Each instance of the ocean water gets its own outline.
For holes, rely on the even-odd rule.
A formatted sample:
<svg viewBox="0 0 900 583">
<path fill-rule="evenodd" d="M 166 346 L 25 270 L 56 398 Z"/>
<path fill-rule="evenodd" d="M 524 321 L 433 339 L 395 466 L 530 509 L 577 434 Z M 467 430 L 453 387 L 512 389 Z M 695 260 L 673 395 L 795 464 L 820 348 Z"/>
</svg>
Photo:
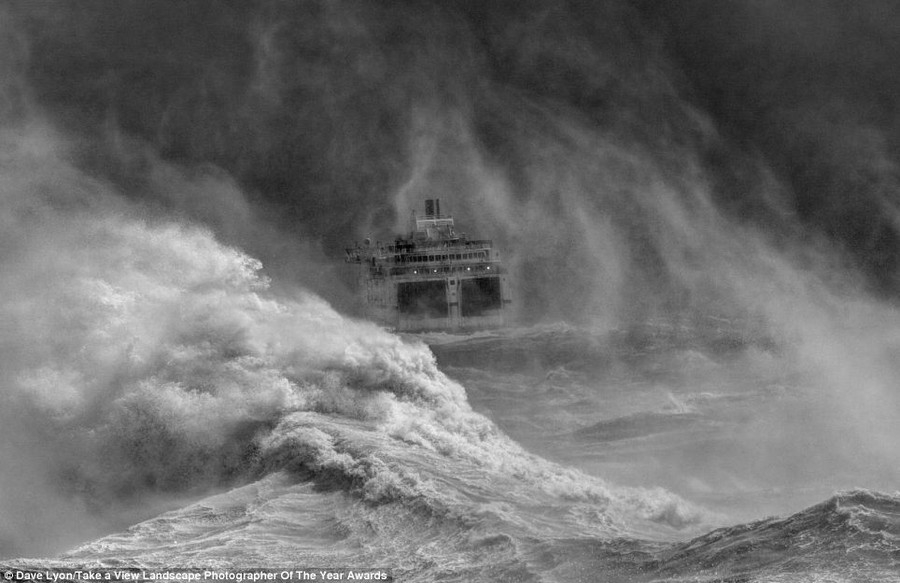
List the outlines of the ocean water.
<svg viewBox="0 0 900 583">
<path fill-rule="evenodd" d="M 65 163 L 54 142 L 39 135 L 7 163 L 7 188 L 0 217 L 0 322 L 0 564 L 23 571 L 53 568 L 388 569 L 397 581 L 897 581 L 900 547 L 895 380 L 900 377 L 900 320 L 892 306 L 860 296 L 835 297 L 824 287 L 797 286 L 780 291 L 774 276 L 765 290 L 780 293 L 758 317 L 678 312 L 615 326 L 547 324 L 468 334 L 404 336 L 341 314 L 320 297 L 300 288 L 272 285 L 258 260 L 219 241 L 207 228 L 135 212 L 106 187 Z M 57 194 L 57 183 L 82 186 Z"/>
<path fill-rule="evenodd" d="M 102 2 L 0 2 L 0 568 L 389 569 L 396 581 L 685 582 L 900 582 L 900 199 L 899 4 L 886 2 L 409 1 Z M 339 271 L 341 250 L 355 240 L 390 241 L 424 199 L 437 197 L 471 238 L 490 237 L 502 251 L 524 325 L 494 332 L 401 336 L 345 314 L 352 291 Z"/>
<path fill-rule="evenodd" d="M 789 349 L 745 323 L 714 318 L 649 322 L 628 329 L 592 330 L 561 324 L 460 335 L 398 336 L 369 323 L 344 318 L 315 296 L 278 297 L 268 290 L 258 263 L 194 228 L 116 220 L 57 235 L 105 255 L 52 272 L 60 284 L 5 305 L 10 319 L 43 308 L 45 321 L 21 327 L 15 346 L 43 346 L 10 377 L 4 417 L 5 460 L 24 468 L 18 479 L 4 473 L 6 515 L 2 533 L 3 566 L 19 569 L 123 567 L 138 568 L 387 568 L 400 581 L 897 581 L 900 562 L 900 495 L 877 489 L 879 474 L 808 442 L 796 445 L 797 432 L 780 430 L 792 422 L 825 444 L 817 426 L 795 415 L 817 409 L 815 380 L 793 364 Z M 16 517 L 10 500 L 35 514 Z"/>
</svg>

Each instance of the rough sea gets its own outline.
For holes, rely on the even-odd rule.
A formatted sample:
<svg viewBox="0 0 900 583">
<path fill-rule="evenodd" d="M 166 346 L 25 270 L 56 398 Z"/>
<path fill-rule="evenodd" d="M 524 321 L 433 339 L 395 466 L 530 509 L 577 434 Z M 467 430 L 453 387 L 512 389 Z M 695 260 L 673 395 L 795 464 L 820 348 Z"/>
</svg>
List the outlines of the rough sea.
<svg viewBox="0 0 900 583">
<path fill-rule="evenodd" d="M 56 283 L 6 306 L 7 322 L 43 306 L 43 322 L 22 321 L 15 344 L 35 349 L 11 379 L 3 416 L 4 460 L 20 469 L 3 477 L 21 513 L 8 513 L 2 529 L 2 566 L 16 570 L 126 568 L 138 569 L 387 568 L 396 581 L 897 581 L 900 562 L 900 497 L 860 470 L 869 466 L 835 446 L 810 417 L 825 414 L 814 378 L 791 364 L 790 349 L 729 320 L 657 321 L 626 330 L 592 330 L 559 324 L 459 335 L 396 335 L 369 323 L 344 318 L 315 296 L 276 298 L 251 258 L 214 242 L 205 231 L 180 227 L 103 221 L 53 236 L 90 249 L 93 258 L 53 266 Z"/>
<path fill-rule="evenodd" d="M 176 569 L 386 572 L 402 582 L 817 583 L 900 582 L 900 4 L 884 0 L 189 0 L 3 0 L 0 8 L 0 576 L 108 568 L 153 573 Z M 459 334 L 398 335 L 362 319 L 342 257 L 354 241 L 394 241 L 423 200 L 436 198 L 468 237 L 490 239 L 503 254 L 519 318 L 506 329 Z"/>
</svg>

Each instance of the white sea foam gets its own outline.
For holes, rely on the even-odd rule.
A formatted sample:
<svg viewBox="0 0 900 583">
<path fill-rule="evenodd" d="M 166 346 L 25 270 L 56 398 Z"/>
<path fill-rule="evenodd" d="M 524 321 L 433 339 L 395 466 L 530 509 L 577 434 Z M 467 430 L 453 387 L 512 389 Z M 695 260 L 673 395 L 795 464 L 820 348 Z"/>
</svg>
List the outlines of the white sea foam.
<svg viewBox="0 0 900 583">
<path fill-rule="evenodd" d="M 83 177 L 64 161 L 51 139 L 46 149 L 10 152 L 13 163 L 6 165 L 1 214 L 7 221 L 2 237 L 16 251 L 2 256 L 3 373 L 3 436 L 11 445 L 2 450 L 4 461 L 16 460 L 39 485 L 26 494 L 72 509 L 66 520 L 107 528 L 152 492 L 200 492 L 273 466 L 273 459 L 314 472 L 338 473 L 370 501 L 394 497 L 428 499 L 436 490 L 399 461 L 387 466 L 375 453 L 355 451 L 363 433 L 335 433 L 292 421 L 291 413 L 312 412 L 332 418 L 354 420 L 391 440 L 372 447 L 400 444 L 413 457 L 418 450 L 485 472 L 489 480 L 505 481 L 517 500 L 543 495 L 545 504 L 558 500 L 618 506 L 622 521 L 630 514 L 677 525 L 689 521 L 692 511 L 658 510 L 660 493 L 621 492 L 600 481 L 529 455 L 468 405 L 464 388 L 438 370 L 433 354 L 423 343 L 401 339 L 373 325 L 343 318 L 321 299 L 301 290 L 290 298 L 270 293 L 259 261 L 216 241 L 211 232 L 196 226 L 139 216 L 139 210 L 120 203 L 111 188 Z M 4 473 L 2 510 L 8 545 L 21 544 L 21 532 L 41 536 L 42 520 L 21 521 L 11 510 L 24 504 L 16 479 Z M 81 188 L 70 194 L 46 189 L 45 177 L 60 174 Z M 31 179 L 29 169 L 40 162 L 44 170 Z M 683 507 L 673 496 L 670 508 Z"/>
</svg>

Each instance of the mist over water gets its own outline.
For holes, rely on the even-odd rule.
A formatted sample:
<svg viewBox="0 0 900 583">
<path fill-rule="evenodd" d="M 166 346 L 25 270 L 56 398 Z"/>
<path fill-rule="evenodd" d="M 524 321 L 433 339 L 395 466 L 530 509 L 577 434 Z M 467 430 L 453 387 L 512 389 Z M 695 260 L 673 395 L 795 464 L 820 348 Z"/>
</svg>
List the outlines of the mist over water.
<svg viewBox="0 0 900 583">
<path fill-rule="evenodd" d="M 0 404 L 0 556 L 51 553 L 283 468 L 334 478 L 367 500 L 432 499 L 429 488 L 396 468 L 416 458 L 379 435 L 489 471 L 484 483 L 431 475 L 469 493 L 512 474 L 526 484 L 511 505 L 536 495 L 549 507 L 574 498 L 557 529 L 672 538 L 634 525 L 642 520 L 672 528 L 723 522 L 680 497 L 716 506 L 712 491 L 776 492 L 759 512 L 725 502 L 714 509 L 744 519 L 799 510 L 844 487 L 895 491 L 900 458 L 897 284 L 898 204 L 897 9 L 887 2 L 764 3 L 542 2 L 206 2 L 12 2 L 0 12 L 0 270 Z M 411 211 L 435 196 L 471 237 L 493 238 L 510 264 L 521 325 L 564 322 L 578 333 L 517 338 L 515 366 L 480 362 L 469 345 L 437 351 L 441 369 L 427 347 L 356 320 L 350 279 L 339 267 L 345 245 L 365 237 L 387 241 L 404 230 Z M 613 445 L 622 436 L 718 416 L 717 402 L 756 394 L 781 396 L 729 425 L 730 434 L 652 464 L 617 467 L 561 451 L 560 435 Z M 480 415 L 504 386 L 528 392 L 543 407 Z M 600 500 L 623 507 L 585 523 L 581 504 Z M 574 339 L 569 356 L 555 363 L 555 343 Z M 631 382 L 636 390 L 616 401 L 608 392 Z M 539 483 L 549 475 L 565 484 L 548 493 Z M 515 441 L 564 465 L 531 457 Z M 607 484 L 614 477 L 638 490 Z"/>
</svg>

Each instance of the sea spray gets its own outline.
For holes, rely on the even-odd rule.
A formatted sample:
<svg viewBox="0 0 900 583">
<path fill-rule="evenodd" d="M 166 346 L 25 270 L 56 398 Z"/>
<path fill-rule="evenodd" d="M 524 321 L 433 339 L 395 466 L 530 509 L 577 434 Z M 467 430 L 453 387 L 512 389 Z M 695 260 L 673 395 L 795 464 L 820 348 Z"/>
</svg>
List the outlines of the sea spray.
<svg viewBox="0 0 900 583">
<path fill-rule="evenodd" d="M 689 507 L 675 512 L 655 510 L 600 481 L 530 456 L 469 405 L 462 386 L 443 375 L 426 345 L 401 339 L 373 325 L 343 318 L 321 299 L 300 289 L 291 298 L 270 292 L 259 262 L 235 248 L 223 245 L 205 228 L 154 217 L 117 201 L 114 190 L 84 177 L 59 155 L 58 145 L 36 152 L 14 151 L 7 171 L 17 188 L 4 191 L 3 216 L 17 217 L 2 234 L 19 252 L 3 256 L 2 315 L 4 322 L 3 413 L 4 458 L 29 470 L 23 474 L 38 485 L 26 494 L 69 509 L 71 525 L 92 524 L 97 530 L 121 523 L 157 496 L 194 496 L 282 469 L 294 469 L 304 479 L 321 480 L 326 475 L 370 501 L 419 500 L 431 506 L 437 487 L 398 461 L 386 463 L 381 450 L 400 443 L 401 452 L 419 452 L 476 468 L 509 485 L 513 498 L 524 502 L 535 496 L 614 508 L 600 527 L 626 528 L 629 515 L 679 524 L 696 521 Z M 71 194 L 42 190 L 44 175 L 63 174 L 82 187 Z M 3 509 L 25 505 L 23 488 L 4 488 Z M 22 523 L 9 514 L 10 540 L 16 531 L 39 533 L 43 520 Z M 30 179 L 26 168 L 40 161 L 46 172 Z M 672 495 L 663 507 L 684 504 Z M 459 508 L 466 507 L 466 496 L 454 497 Z M 362 424 L 352 430 L 337 419 Z"/>
</svg>

